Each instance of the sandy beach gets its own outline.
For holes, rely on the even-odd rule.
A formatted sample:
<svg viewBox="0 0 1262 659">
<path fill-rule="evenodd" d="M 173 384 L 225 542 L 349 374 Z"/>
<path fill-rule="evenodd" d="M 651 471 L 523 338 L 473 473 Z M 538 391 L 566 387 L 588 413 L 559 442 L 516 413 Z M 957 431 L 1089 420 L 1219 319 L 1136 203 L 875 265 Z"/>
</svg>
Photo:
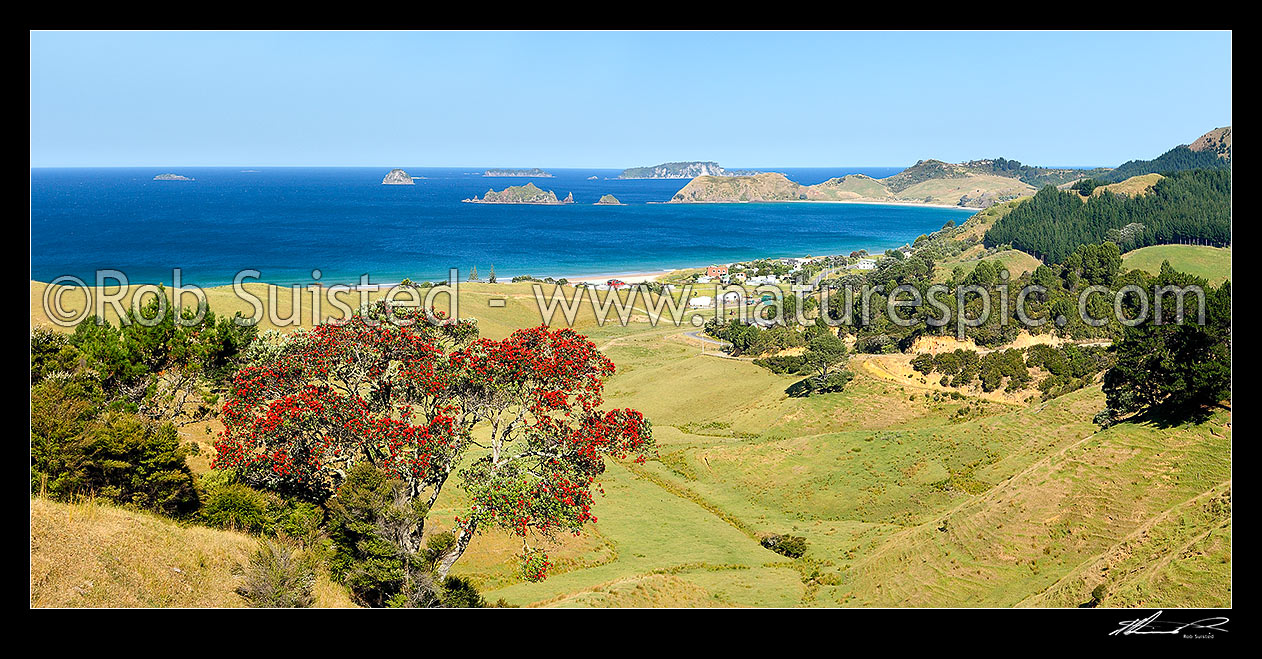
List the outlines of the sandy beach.
<svg viewBox="0 0 1262 659">
<path fill-rule="evenodd" d="M 794 200 L 768 200 L 746 201 L 696 201 L 680 202 L 668 201 L 664 202 L 654 201 L 644 202 L 648 204 L 685 204 L 689 205 L 706 204 L 799 204 L 803 203 L 824 204 L 857 204 L 912 207 L 939 208 L 970 211 L 974 213 L 984 210 L 984 208 L 970 207 L 957 205 L 928 203 L 913 201 L 885 200 L 831 200 L 809 199 L 798 199 Z"/>
<path fill-rule="evenodd" d="M 899 201 L 893 200 L 889 201 L 869 200 L 799 200 L 796 202 L 782 202 L 785 203 L 814 203 L 837 204 L 857 204 L 918 207 L 941 208 L 972 211 L 974 213 L 979 212 L 986 209 L 980 208 L 946 204 L 939 204 L 910 201 Z"/>
<path fill-rule="evenodd" d="M 629 284 L 644 283 L 654 281 L 661 277 L 671 274 L 674 270 L 669 270 L 660 272 L 638 273 L 597 275 L 585 276 L 564 277 L 570 282 L 595 283 L 602 284 L 611 279 L 618 279 Z"/>
</svg>

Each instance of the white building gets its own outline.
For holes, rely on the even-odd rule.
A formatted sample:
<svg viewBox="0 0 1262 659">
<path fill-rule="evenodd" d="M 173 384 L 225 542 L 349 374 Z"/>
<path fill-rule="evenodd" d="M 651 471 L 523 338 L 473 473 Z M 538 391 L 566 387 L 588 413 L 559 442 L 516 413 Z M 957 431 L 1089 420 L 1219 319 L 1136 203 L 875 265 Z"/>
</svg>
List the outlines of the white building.
<svg viewBox="0 0 1262 659">
<path fill-rule="evenodd" d="M 875 259 L 861 259 L 856 263 L 852 267 L 859 270 L 870 270 L 875 269 L 876 265 Z"/>
<path fill-rule="evenodd" d="M 688 304 L 690 308 L 703 308 L 713 306 L 713 298 L 709 296 L 698 296 L 690 299 Z"/>
</svg>

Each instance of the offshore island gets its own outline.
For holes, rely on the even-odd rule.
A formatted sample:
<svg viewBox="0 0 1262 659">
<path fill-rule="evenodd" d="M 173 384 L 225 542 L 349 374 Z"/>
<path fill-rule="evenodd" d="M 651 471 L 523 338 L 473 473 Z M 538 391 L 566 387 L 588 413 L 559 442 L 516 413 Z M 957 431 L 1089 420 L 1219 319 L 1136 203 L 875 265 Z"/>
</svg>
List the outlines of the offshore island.
<svg viewBox="0 0 1262 659">
<path fill-rule="evenodd" d="M 550 205 L 570 204 L 574 203 L 572 192 L 563 199 L 559 200 L 552 190 L 544 190 L 531 183 L 521 186 L 511 186 L 499 192 L 489 189 L 481 198 L 477 197 L 461 200 L 466 203 L 515 204 Z"/>
<path fill-rule="evenodd" d="M 414 177 L 408 175 L 406 171 L 397 168 L 391 170 L 382 180 L 382 185 L 414 185 Z"/>
<path fill-rule="evenodd" d="M 714 177 L 752 175 L 759 173 L 751 170 L 727 170 L 716 162 L 710 161 L 690 161 L 686 162 L 669 162 L 653 166 L 628 168 L 622 171 L 617 179 L 691 179 L 702 176 L 716 176 Z"/>
</svg>

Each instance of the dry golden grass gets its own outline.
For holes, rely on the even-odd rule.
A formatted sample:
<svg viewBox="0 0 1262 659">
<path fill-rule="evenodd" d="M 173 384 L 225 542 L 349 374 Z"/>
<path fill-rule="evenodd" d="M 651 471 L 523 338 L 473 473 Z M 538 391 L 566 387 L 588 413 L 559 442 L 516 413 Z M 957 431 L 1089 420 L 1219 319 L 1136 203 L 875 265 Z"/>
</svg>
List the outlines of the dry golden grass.
<svg viewBox="0 0 1262 659">
<path fill-rule="evenodd" d="M 907 188 L 894 195 L 895 199 L 955 205 L 965 196 L 976 199 L 988 194 L 999 198 L 1031 195 L 1036 191 L 1034 187 L 1016 179 L 986 174 L 971 174 L 960 178 L 929 179 Z"/>
<path fill-rule="evenodd" d="M 950 278 L 955 268 L 959 266 L 965 274 L 972 272 L 981 261 L 988 261 L 993 265 L 1002 265 L 1014 279 L 1026 273 L 1032 273 L 1041 264 L 1040 260 L 1031 255 L 1016 249 L 1003 250 L 988 254 L 985 248 L 981 245 L 977 245 L 963 252 L 957 257 L 943 261 L 935 266 L 934 281 L 939 282 L 945 282 Z"/>
<path fill-rule="evenodd" d="M 69 504 L 31 498 L 31 529 L 30 606 L 35 607 L 244 607 L 246 602 L 233 591 L 239 582 L 232 572 L 235 566 L 246 561 L 258 543 L 256 538 L 243 534 L 195 526 L 184 527 L 168 519 L 91 502 Z M 320 575 L 316 586 L 317 607 L 353 607 L 346 590 Z"/>
<path fill-rule="evenodd" d="M 537 326 L 543 323 L 532 282 L 494 284 L 461 282 L 459 286 L 458 316 L 476 320 L 482 336 L 502 339 L 516 329 Z M 259 283 L 251 283 L 244 286 L 245 292 L 257 299 L 265 308 L 258 326 L 262 330 L 276 330 L 284 332 L 313 327 L 314 292 L 303 290 L 299 292 L 299 314 L 294 314 L 292 289 Z M 117 288 L 100 288 L 50 287 L 46 282 L 30 281 L 30 313 L 32 327 L 41 327 L 70 332 L 74 328 L 56 326 L 45 311 L 45 303 L 60 295 L 60 308 L 67 314 L 77 318 L 92 299 L 94 308 L 103 293 L 107 296 L 117 294 Z M 334 305 L 333 299 L 350 309 L 357 309 L 363 300 L 376 301 L 386 296 L 387 290 L 369 291 L 363 299 L 358 292 L 346 291 L 333 294 L 327 290 L 320 290 L 319 318 L 326 321 L 345 318 L 348 312 Z M 238 295 L 230 285 L 202 289 L 209 306 L 218 317 L 230 317 L 239 312 L 248 318 L 255 313 L 251 301 Z M 589 295 L 583 292 L 583 301 L 571 326 L 581 333 L 590 333 L 598 326 Z M 440 311 L 450 311 L 450 295 L 437 292 L 431 302 Z M 644 298 L 638 295 L 633 307 L 639 323 L 647 323 Z M 104 316 L 114 327 L 119 325 L 119 315 L 111 304 L 103 303 Z M 124 310 L 133 307 L 137 286 L 132 286 L 120 302 Z M 539 283 L 540 292 L 546 300 L 550 300 L 558 286 Z M 193 292 L 185 292 L 180 303 L 189 308 L 198 302 Z M 577 289 L 563 285 L 560 290 L 568 301 L 581 292 Z M 554 316 L 554 325 L 568 324 L 558 308 Z M 395 300 L 409 302 L 407 295 L 399 294 Z M 153 293 L 144 293 L 142 302 L 149 302 Z M 597 296 L 603 300 L 610 294 L 602 290 Z M 165 292 L 169 301 L 173 296 L 169 287 Z M 629 293 L 624 291 L 618 294 L 625 301 Z M 698 294 L 713 294 L 701 287 Z M 423 297 L 431 289 L 421 289 L 420 293 Z"/>
<path fill-rule="evenodd" d="M 1164 177 L 1160 174 L 1152 173 L 1132 177 L 1120 182 L 1095 188 L 1092 195 L 1100 195 L 1107 191 L 1114 194 L 1123 194 L 1129 196 L 1139 196 L 1148 192 Z"/>
<path fill-rule="evenodd" d="M 1003 388 L 988 392 L 982 390 L 979 381 L 964 387 L 954 387 L 940 385 L 941 375 L 927 376 L 914 369 L 911 365 L 912 355 L 897 353 L 884 355 L 867 355 L 857 356 L 851 360 L 851 369 L 876 378 L 894 382 L 913 390 L 917 389 L 947 393 L 955 392 L 1000 403 L 1018 404 L 1027 402 L 1039 392 L 1032 388 L 1010 393 Z"/>
<path fill-rule="evenodd" d="M 1023 197 L 1009 201 L 993 205 L 973 215 L 960 226 L 960 231 L 953 236 L 954 240 L 961 241 L 969 239 L 981 239 L 989 228 L 1001 217 L 1005 215 L 1029 197 Z"/>
</svg>

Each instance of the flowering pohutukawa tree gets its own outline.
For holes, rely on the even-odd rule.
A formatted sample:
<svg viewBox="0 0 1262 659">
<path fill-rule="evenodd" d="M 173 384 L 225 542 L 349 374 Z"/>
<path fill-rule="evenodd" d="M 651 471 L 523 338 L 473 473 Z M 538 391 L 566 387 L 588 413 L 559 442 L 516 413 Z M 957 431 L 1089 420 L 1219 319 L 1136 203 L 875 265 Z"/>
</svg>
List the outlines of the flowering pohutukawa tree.
<svg viewBox="0 0 1262 659">
<path fill-rule="evenodd" d="M 589 340 L 569 329 L 554 330 L 539 327 L 516 332 L 503 341 L 480 339 L 450 356 L 451 367 L 461 374 L 459 398 L 463 409 L 487 425 L 488 434 L 472 441 L 486 450 L 460 474 L 471 501 L 468 513 L 459 517 L 455 547 L 440 562 L 438 573 L 444 576 L 480 528 L 495 527 L 514 533 L 523 539 L 523 575 L 530 580 L 543 579 L 549 563 L 545 554 L 529 545 L 531 536 L 551 537 L 560 531 L 578 533 L 586 522 L 597 520 L 592 513 L 592 486 L 604 468 L 603 455 L 643 460 L 652 445 L 650 425 L 639 412 L 631 409 L 600 410 L 604 381 L 614 373 L 614 366 Z"/>
<path fill-rule="evenodd" d="M 642 460 L 653 447 L 649 423 L 634 409 L 601 411 L 602 389 L 615 367 L 589 340 L 569 329 L 536 328 L 518 331 L 503 340 L 476 339 L 476 327 L 470 322 L 426 322 L 417 315 L 401 326 L 371 312 L 297 333 L 263 363 L 239 370 L 223 410 L 225 430 L 216 444 L 215 468 L 234 469 L 250 484 L 323 501 L 335 494 L 349 466 L 365 460 L 405 482 L 412 502 L 431 507 L 451 475 L 458 470 L 471 504 L 456 520 L 455 541 L 436 565 L 442 579 L 480 529 L 501 528 L 521 536 L 523 573 L 529 579 L 543 579 L 549 563 L 545 554 L 531 546 L 531 540 L 564 532 L 579 533 L 586 522 L 594 522 L 592 491 L 606 455 Z M 399 541 L 403 552 L 419 551 L 423 528 L 419 525 Z"/>
</svg>

